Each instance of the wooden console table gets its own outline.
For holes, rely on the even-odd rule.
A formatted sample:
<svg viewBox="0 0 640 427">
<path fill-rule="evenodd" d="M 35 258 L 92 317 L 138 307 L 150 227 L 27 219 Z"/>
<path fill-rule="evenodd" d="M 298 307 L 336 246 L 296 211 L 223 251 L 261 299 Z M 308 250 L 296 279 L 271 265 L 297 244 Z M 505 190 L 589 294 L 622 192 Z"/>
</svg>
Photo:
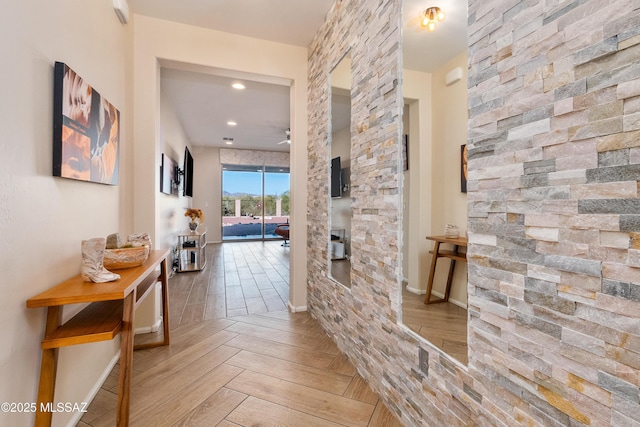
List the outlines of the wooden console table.
<svg viewBox="0 0 640 427">
<path fill-rule="evenodd" d="M 134 349 L 154 347 L 169 344 L 169 320 L 167 278 L 167 258 L 170 250 L 152 250 L 148 258 L 141 266 L 116 271 L 121 277 L 118 281 L 103 283 L 84 282 L 80 274 L 27 300 L 26 304 L 27 308 L 47 307 L 47 316 L 44 337 L 41 344 L 42 350 L 42 358 L 38 392 L 35 426 L 51 426 L 52 412 L 40 412 L 42 404 L 53 403 L 57 368 L 58 351 L 59 347 L 114 339 L 119 332 L 122 336 L 121 341 L 117 417 L 117 426 L 128 426 L 131 377 L 133 354 L 133 323 L 135 310 L 146 296 L 150 293 L 156 283 L 160 282 L 162 289 L 164 341 L 137 346 Z M 63 324 L 61 322 L 62 308 L 65 304 L 91 303 L 80 312 Z M 160 265 L 160 274 L 156 275 L 156 269 Z"/>
<path fill-rule="evenodd" d="M 458 251 L 460 247 L 467 247 L 468 241 L 467 237 L 450 238 L 443 236 L 427 236 L 426 239 L 436 241 L 432 252 L 433 256 L 432 259 L 424 304 L 428 304 L 444 302 L 448 301 L 450 293 L 453 275 L 456 261 L 466 262 L 466 253 Z M 444 298 L 440 299 L 431 300 L 431 297 L 437 261 L 440 258 L 447 258 L 451 259 Z M 453 245 L 453 250 L 440 250 L 440 243 L 445 243 Z"/>
</svg>

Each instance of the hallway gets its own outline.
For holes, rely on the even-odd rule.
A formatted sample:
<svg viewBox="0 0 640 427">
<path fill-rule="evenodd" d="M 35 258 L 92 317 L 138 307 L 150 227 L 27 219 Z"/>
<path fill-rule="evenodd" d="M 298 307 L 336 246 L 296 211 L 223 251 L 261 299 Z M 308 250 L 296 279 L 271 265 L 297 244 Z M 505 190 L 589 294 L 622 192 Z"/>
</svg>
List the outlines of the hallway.
<svg viewBox="0 0 640 427">
<path fill-rule="evenodd" d="M 174 275 L 170 281 L 170 318 L 172 327 L 189 322 L 231 317 L 235 316 L 285 310 L 289 295 L 289 247 L 281 247 L 281 240 L 267 241 L 229 242 L 221 244 L 207 244 L 207 265 L 203 271 L 196 273 L 183 273 Z"/>
<path fill-rule="evenodd" d="M 288 293 L 288 248 L 281 247 L 279 242 L 239 242 L 208 246 L 208 264 L 203 272 L 178 274 L 169 281 L 171 320 L 171 346 L 135 351 L 132 378 L 130 426 L 154 426 L 396 426 L 401 425 L 386 408 L 333 343 L 307 313 L 290 313 L 285 310 Z M 78 425 L 83 427 L 114 426 L 117 400 L 118 367 L 116 365 Z M 156 338 L 138 335 L 136 342 Z"/>
</svg>

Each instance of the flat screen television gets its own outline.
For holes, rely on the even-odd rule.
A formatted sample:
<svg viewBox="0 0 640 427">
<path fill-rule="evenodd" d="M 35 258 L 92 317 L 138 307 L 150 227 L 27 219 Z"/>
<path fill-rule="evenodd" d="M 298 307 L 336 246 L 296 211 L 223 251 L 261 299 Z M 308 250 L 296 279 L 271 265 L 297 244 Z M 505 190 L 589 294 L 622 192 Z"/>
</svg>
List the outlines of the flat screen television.
<svg viewBox="0 0 640 427">
<path fill-rule="evenodd" d="M 331 160 L 331 198 L 337 198 L 342 196 L 342 181 L 341 164 L 341 160 L 339 156 Z"/>
<path fill-rule="evenodd" d="M 189 147 L 185 147 L 185 152 L 183 170 L 184 175 L 183 196 L 193 197 L 193 165 L 194 163 L 193 158 L 188 148 Z"/>
</svg>

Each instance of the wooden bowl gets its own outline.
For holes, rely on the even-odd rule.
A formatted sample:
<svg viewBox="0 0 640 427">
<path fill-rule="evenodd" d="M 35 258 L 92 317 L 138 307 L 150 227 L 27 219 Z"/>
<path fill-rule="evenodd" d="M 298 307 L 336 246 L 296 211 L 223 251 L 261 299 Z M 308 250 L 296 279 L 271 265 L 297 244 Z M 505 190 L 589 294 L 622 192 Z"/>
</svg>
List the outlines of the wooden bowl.
<svg viewBox="0 0 640 427">
<path fill-rule="evenodd" d="M 143 246 L 139 247 L 126 248 L 112 249 L 106 249 L 103 263 L 105 268 L 109 270 L 130 268 L 139 266 L 147 260 L 150 251 L 148 246 Z"/>
</svg>

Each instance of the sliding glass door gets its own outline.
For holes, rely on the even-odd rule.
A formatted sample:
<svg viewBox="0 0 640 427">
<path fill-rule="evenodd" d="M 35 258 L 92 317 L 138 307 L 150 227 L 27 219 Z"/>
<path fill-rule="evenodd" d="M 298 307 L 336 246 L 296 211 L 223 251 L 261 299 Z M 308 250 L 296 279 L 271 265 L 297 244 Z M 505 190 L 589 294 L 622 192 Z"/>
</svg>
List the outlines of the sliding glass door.
<svg viewBox="0 0 640 427">
<path fill-rule="evenodd" d="M 289 168 L 271 167 L 265 167 L 264 176 L 264 204 L 264 234 L 265 238 L 270 238 L 279 237 L 273 233 L 278 224 L 289 223 L 290 210 L 290 179 Z"/>
<path fill-rule="evenodd" d="M 259 240 L 280 238 L 273 233 L 278 224 L 289 222 L 290 191 L 289 174 L 289 168 L 279 167 L 236 165 L 223 165 L 222 178 L 222 240 Z"/>
</svg>

